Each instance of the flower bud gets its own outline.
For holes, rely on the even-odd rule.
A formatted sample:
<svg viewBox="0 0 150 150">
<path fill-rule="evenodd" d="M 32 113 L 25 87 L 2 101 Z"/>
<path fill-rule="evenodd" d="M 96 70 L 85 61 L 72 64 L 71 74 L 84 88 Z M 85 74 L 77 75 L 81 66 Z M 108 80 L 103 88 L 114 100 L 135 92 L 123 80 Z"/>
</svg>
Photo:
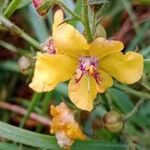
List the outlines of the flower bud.
<svg viewBox="0 0 150 150">
<path fill-rule="evenodd" d="M 31 63 L 28 57 L 23 56 L 21 57 L 20 58 L 18 61 L 19 68 L 22 73 L 26 73 L 24 72 L 30 67 Z"/>
<path fill-rule="evenodd" d="M 103 120 L 104 127 L 108 130 L 113 133 L 117 133 L 121 131 L 123 129 L 124 123 L 122 119 L 122 116 L 119 112 L 115 111 L 111 111 L 109 112 L 108 112 L 104 115 Z"/>
</svg>

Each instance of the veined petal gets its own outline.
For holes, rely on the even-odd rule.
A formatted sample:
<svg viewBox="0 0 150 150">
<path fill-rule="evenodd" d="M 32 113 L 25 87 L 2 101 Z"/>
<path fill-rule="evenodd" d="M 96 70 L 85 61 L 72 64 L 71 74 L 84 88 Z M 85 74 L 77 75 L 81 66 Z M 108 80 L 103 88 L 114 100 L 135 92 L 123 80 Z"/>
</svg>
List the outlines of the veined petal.
<svg viewBox="0 0 150 150">
<path fill-rule="evenodd" d="M 101 68 L 106 71 L 112 76 L 121 82 L 125 83 L 130 84 L 137 82 L 142 76 L 143 70 L 143 56 L 140 54 L 133 52 L 127 52 L 124 56 L 124 54 L 120 52 L 118 53 L 112 54 L 107 56 L 102 59 L 101 60 L 100 68 Z"/>
<path fill-rule="evenodd" d="M 93 108 L 93 102 L 96 97 L 97 93 L 96 84 L 96 82 L 94 78 L 90 76 L 85 75 L 80 79 L 81 80 L 77 83 L 76 84 L 75 77 L 72 78 L 69 83 L 69 96 L 72 102 L 79 108 L 83 110 L 91 111 Z"/>
<path fill-rule="evenodd" d="M 64 54 L 68 55 L 72 57 L 76 57 L 81 56 L 87 54 L 87 53 L 89 49 L 89 44 L 88 46 L 87 41 L 83 35 L 77 30 L 72 26 L 66 23 L 64 23 L 59 26 L 58 26 L 56 31 L 55 31 L 53 35 L 54 41 L 58 51 Z"/>
<path fill-rule="evenodd" d="M 51 55 L 46 53 L 42 54 L 43 53 L 38 53 L 37 56 L 37 58 L 35 66 L 35 70 L 34 75 L 32 81 L 29 86 L 34 90 L 38 92 L 47 91 L 48 91 L 54 88 L 55 87 L 57 83 L 65 81 L 71 78 L 71 77 L 75 72 L 76 62 L 69 57 L 65 55 Z M 52 87 L 54 87 L 53 88 L 49 88 Z M 39 86 L 42 85 L 44 86 Z"/>
<path fill-rule="evenodd" d="M 105 92 L 105 90 L 113 85 L 113 81 L 111 77 L 112 76 L 110 76 L 104 71 L 100 69 L 99 71 L 100 81 L 98 85 L 97 83 L 97 89 L 99 93 L 101 93 Z"/>
<path fill-rule="evenodd" d="M 119 52 L 124 48 L 124 46 L 122 42 L 113 40 L 108 40 L 104 38 L 100 37 L 96 39 L 90 44 L 90 55 L 99 57 L 100 58 L 101 58 L 109 54 Z"/>
</svg>

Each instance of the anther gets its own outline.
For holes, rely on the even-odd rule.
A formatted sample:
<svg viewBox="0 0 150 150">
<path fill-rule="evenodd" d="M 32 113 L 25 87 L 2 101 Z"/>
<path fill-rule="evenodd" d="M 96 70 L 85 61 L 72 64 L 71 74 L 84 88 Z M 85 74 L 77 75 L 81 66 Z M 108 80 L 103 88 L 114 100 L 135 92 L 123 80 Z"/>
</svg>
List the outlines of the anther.
<svg viewBox="0 0 150 150">
<path fill-rule="evenodd" d="M 89 68 L 89 72 L 92 76 L 94 73 L 94 66 L 92 65 L 91 64 Z"/>
</svg>

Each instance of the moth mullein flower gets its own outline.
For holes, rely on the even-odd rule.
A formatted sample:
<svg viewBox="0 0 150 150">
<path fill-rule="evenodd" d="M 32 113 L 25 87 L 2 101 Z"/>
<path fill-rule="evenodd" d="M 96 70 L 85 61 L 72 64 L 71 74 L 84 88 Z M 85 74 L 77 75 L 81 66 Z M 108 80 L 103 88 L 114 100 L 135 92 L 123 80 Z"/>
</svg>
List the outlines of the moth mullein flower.
<svg viewBox="0 0 150 150">
<path fill-rule="evenodd" d="M 97 38 L 90 43 L 88 43 L 85 37 L 76 29 L 72 26 L 63 21 L 63 15 L 61 15 L 62 11 L 58 11 L 60 12 L 56 12 L 54 20 L 57 20 L 57 24 L 54 23 L 54 28 L 53 37 L 57 53 L 56 55 L 38 53 L 36 63 L 34 75 L 32 82 L 29 87 L 38 92 L 42 92 L 49 91 L 55 88 L 58 83 L 66 81 L 70 79 L 68 89 L 69 96 L 71 100 L 78 108 L 89 111 L 93 110 L 93 102 L 96 97 L 97 93 L 103 93 L 105 90 L 113 85 L 113 81 L 112 77 L 123 83 L 132 84 L 136 82 L 141 78 L 143 70 L 143 55 L 131 51 L 124 54 L 121 52 L 124 47 L 123 43 L 119 41 L 113 40 L 108 40 L 104 38 L 100 37 Z"/>
<path fill-rule="evenodd" d="M 86 138 L 86 137 L 83 133 L 79 125 L 74 118 L 74 115 L 72 111 L 62 102 L 57 106 L 56 107 L 52 105 L 50 111 L 51 109 L 51 115 L 53 118 L 51 124 L 51 129 L 50 131 L 51 133 L 56 135 L 56 138 L 58 143 L 62 148 L 69 149 L 70 147 L 76 139 L 85 140 Z"/>
</svg>

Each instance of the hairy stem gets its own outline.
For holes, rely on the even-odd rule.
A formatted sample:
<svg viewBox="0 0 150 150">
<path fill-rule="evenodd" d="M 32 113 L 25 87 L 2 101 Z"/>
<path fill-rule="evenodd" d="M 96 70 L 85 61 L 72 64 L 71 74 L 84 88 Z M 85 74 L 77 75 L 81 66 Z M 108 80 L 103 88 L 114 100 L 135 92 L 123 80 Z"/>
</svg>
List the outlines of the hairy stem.
<svg viewBox="0 0 150 150">
<path fill-rule="evenodd" d="M 75 13 L 73 12 L 66 6 L 61 2 L 59 2 L 59 5 L 67 12 L 71 15 L 72 15 L 73 18 L 81 22 L 83 22 L 82 18 Z"/>
<path fill-rule="evenodd" d="M 83 0 L 83 21 L 85 22 L 83 22 L 86 34 L 88 43 L 90 43 L 92 40 L 92 36 L 90 27 L 89 23 L 88 12 L 88 0 Z"/>
<path fill-rule="evenodd" d="M 34 47 L 37 49 L 42 51 L 42 49 L 40 45 L 37 41 L 32 38 L 26 33 L 17 26 L 10 21 L 5 17 L 2 15 L 0 15 L 0 20 L 1 24 L 2 24 L 11 32 L 18 35 L 19 36 L 25 40 L 29 43 Z"/>
</svg>

